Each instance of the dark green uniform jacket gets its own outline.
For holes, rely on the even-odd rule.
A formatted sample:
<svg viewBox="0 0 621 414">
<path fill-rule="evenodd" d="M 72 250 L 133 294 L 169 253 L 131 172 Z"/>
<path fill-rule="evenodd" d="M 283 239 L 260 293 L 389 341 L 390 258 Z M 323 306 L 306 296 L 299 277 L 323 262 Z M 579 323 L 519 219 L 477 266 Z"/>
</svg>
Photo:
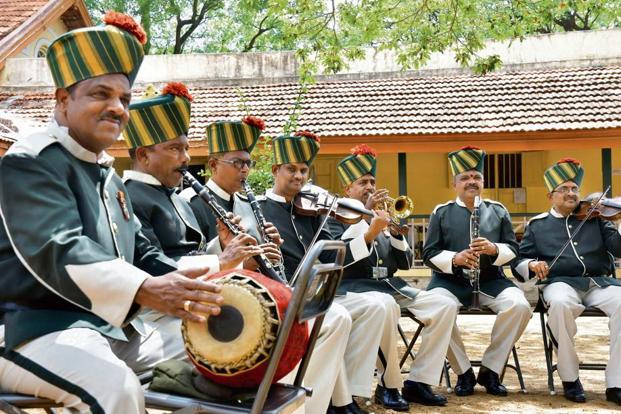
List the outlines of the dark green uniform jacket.
<svg viewBox="0 0 621 414">
<path fill-rule="evenodd" d="M 131 198 L 133 208 L 135 214 L 142 223 L 142 231 L 152 244 L 158 247 L 169 257 L 178 260 L 184 255 L 205 253 L 206 240 L 201 231 L 198 223 L 188 202 L 175 193 L 175 188 L 166 188 L 153 176 L 133 170 L 126 170 L 123 179 Z"/>
<path fill-rule="evenodd" d="M 426 241 L 423 252 L 424 264 L 432 268 L 432 279 L 427 289 L 442 287 L 452 292 L 465 307 L 471 304 L 472 286 L 466 269 L 452 267 L 452 259 L 455 254 L 469 247 L 470 241 L 470 222 L 471 212 L 458 197 L 456 200 L 436 206 L 431 216 Z M 509 213 L 501 203 L 486 199 L 481 202 L 480 209 L 480 236 L 486 238 L 497 245 L 499 254 L 495 256 L 481 255 L 480 262 L 480 289 L 481 293 L 494 298 L 505 289 L 516 285 L 504 276 L 502 266 L 509 263 L 517 257 L 518 245 L 512 227 Z"/>
<path fill-rule="evenodd" d="M 159 252 L 140 231 L 140 224 L 134 215 L 127 191 L 121 180 L 109 166 L 111 158 L 104 153 L 98 157 L 82 147 L 68 135 L 67 129 L 52 122 L 45 131 L 22 139 L 13 145 L 0 162 L 0 209 L 3 225 L 0 231 L 0 301 L 18 310 L 5 314 L 6 347 L 10 349 L 25 341 L 53 332 L 74 327 L 91 327 L 113 338 L 126 339 L 121 327 L 129 322 L 140 308 L 133 302 L 136 292 L 149 274 L 160 275 L 176 269 L 176 263 Z"/>
<path fill-rule="evenodd" d="M 356 292 L 378 291 L 393 295 L 400 295 L 413 299 L 420 290 L 408 285 L 406 281 L 393 274 L 399 269 L 407 269 L 411 268 L 412 252 L 403 236 L 394 237 L 387 232 L 383 232 L 375 238 L 370 250 L 370 255 L 350 265 L 345 268 L 342 281 L 337 292 L 344 295 L 347 291 Z M 365 233 L 370 225 L 364 220 L 354 225 L 344 224 L 330 217 L 329 222 L 331 232 L 335 238 L 347 241 Z M 386 274 L 381 276 L 376 269 L 376 276 L 374 276 L 373 268 L 385 268 Z"/>
<path fill-rule="evenodd" d="M 564 251 L 551 269 L 548 278 L 537 283 L 543 285 L 556 282 L 564 282 L 579 290 L 586 291 L 593 286 L 606 287 L 610 285 L 621 285 L 620 281 L 611 277 L 614 273 L 614 257 L 621 257 L 621 236 L 617 228 L 610 222 L 595 218 L 586 221 L 571 243 Z M 512 269 L 516 278 L 523 281 L 533 277 L 534 273 L 529 271 L 528 264 L 531 260 L 545 261 L 550 265 L 561 248 L 581 222 L 572 215 L 563 217 L 553 209 L 549 212 L 534 217 L 530 220 L 519 248 L 519 260 L 513 264 Z"/>
<path fill-rule="evenodd" d="M 272 222 L 279 232 L 284 241 L 281 247 L 287 279 L 292 277 L 305 254 L 311 242 L 323 219 L 320 215 L 315 217 L 298 215 L 293 211 L 291 203 L 287 203 L 285 199 L 269 190 L 260 200 L 261 207 L 267 221 Z M 348 265 L 369 256 L 369 248 L 366 244 L 363 236 L 359 236 L 347 242 L 347 248 L 344 263 Z M 317 240 L 335 240 L 327 224 L 322 230 Z M 320 255 L 320 261 L 327 263 L 334 261 L 336 253 L 331 250 Z"/>
</svg>

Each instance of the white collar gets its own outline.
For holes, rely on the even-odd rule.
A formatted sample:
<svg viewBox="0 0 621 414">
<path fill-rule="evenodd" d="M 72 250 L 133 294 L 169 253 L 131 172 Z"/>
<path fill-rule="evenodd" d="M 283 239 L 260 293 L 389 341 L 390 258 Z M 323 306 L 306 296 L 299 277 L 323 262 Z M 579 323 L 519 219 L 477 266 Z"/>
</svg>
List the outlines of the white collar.
<svg viewBox="0 0 621 414">
<path fill-rule="evenodd" d="M 267 191 L 266 189 L 265 195 L 266 197 L 275 201 L 283 203 L 287 203 L 285 197 L 279 195 L 274 192 L 273 189 L 268 189 Z"/>
<path fill-rule="evenodd" d="M 550 210 L 550 213 L 553 217 L 558 218 L 567 218 L 564 216 L 560 213 L 554 209 L 554 207 L 553 206 Z"/>
<path fill-rule="evenodd" d="M 52 120 L 47 128 L 47 133 L 52 136 L 68 151 L 76 158 L 89 163 L 98 164 L 108 167 L 112 166 L 115 159 L 104 151 L 99 154 L 96 154 L 88 150 L 82 146 L 73 138 L 69 134 L 68 128 L 63 126 L 58 125 L 56 121 Z"/>
<path fill-rule="evenodd" d="M 459 195 L 456 199 L 456 204 L 462 207 L 466 207 L 467 209 L 467 207 L 463 201 L 459 198 Z"/>
<path fill-rule="evenodd" d="M 152 185 L 161 186 L 163 185 L 153 176 L 149 174 L 134 170 L 125 170 L 122 178 L 124 183 L 129 180 L 132 180 Z"/>
<path fill-rule="evenodd" d="M 231 194 L 230 194 L 219 186 L 215 181 L 210 178 L 207 182 L 206 186 L 221 198 L 229 202 L 231 198 Z"/>
</svg>

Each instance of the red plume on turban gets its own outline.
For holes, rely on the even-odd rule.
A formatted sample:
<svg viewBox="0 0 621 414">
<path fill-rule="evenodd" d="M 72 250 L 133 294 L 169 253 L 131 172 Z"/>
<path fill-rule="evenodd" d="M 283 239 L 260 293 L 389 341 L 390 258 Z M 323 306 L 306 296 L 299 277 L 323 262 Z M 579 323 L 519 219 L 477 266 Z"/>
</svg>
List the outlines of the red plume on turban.
<svg viewBox="0 0 621 414">
<path fill-rule="evenodd" d="M 117 27 L 135 36 L 142 45 L 146 44 L 147 40 L 147 36 L 146 33 L 140 24 L 137 23 L 131 16 L 113 11 L 108 11 L 103 18 L 103 22 L 108 25 L 112 25 Z"/>
<path fill-rule="evenodd" d="M 242 122 L 250 126 L 252 126 L 262 131 L 265 129 L 265 123 L 261 118 L 254 116 L 247 116 L 242 119 Z"/>
<path fill-rule="evenodd" d="M 361 144 L 351 149 L 351 154 L 356 155 L 370 155 L 374 157 L 378 156 L 377 155 L 376 151 L 371 147 L 365 144 Z"/>
<path fill-rule="evenodd" d="M 570 163 L 578 165 L 582 164 L 581 163 L 579 160 L 573 158 L 567 157 L 565 158 L 563 158 L 558 161 L 557 164 L 564 163 Z"/>
<path fill-rule="evenodd" d="M 304 137 L 320 142 L 320 141 L 319 137 L 315 134 L 309 131 L 305 130 L 300 130 L 302 131 L 298 131 L 293 135 L 299 137 Z"/>
<path fill-rule="evenodd" d="M 162 93 L 163 95 L 167 94 L 176 95 L 174 96 L 184 97 L 191 102 L 193 101 L 193 96 L 189 92 L 188 88 L 182 83 L 178 82 L 170 82 L 163 88 Z"/>
</svg>

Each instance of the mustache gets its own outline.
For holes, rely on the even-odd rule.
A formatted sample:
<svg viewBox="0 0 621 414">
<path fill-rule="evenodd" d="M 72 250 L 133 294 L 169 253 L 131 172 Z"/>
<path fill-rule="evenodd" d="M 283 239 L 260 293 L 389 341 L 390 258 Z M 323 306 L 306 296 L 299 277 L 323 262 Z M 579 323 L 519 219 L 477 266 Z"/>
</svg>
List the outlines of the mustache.
<svg viewBox="0 0 621 414">
<path fill-rule="evenodd" d="M 479 190 L 479 186 L 475 184 L 468 184 L 465 188 L 466 190 L 471 189 Z"/>
<path fill-rule="evenodd" d="M 112 113 L 108 112 L 109 113 L 106 113 L 100 117 L 100 120 L 111 120 L 121 123 L 121 117 Z"/>
<path fill-rule="evenodd" d="M 174 170 L 175 171 L 177 171 L 183 174 L 183 173 L 187 171 L 189 166 L 187 166 L 189 165 L 185 163 L 183 164 Z"/>
</svg>

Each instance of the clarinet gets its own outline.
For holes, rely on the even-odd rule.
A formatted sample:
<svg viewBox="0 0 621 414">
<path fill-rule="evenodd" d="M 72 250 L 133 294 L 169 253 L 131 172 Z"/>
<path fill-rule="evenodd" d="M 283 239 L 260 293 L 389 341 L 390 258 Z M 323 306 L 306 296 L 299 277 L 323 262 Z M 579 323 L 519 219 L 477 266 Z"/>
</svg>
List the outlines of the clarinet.
<svg viewBox="0 0 621 414">
<path fill-rule="evenodd" d="M 245 180 L 242 180 L 241 183 L 254 215 L 258 225 L 258 229 L 261 236 L 264 241 L 270 243 L 274 243 L 273 239 L 265 232 L 266 222 L 265 218 L 263 214 L 260 206 L 251 188 Z M 275 270 L 279 275 L 282 280 L 286 280 L 286 274 L 281 255 L 281 259 L 278 263 L 273 265 Z"/>
<path fill-rule="evenodd" d="M 470 270 L 470 281 L 473 287 L 471 304 L 469 309 L 479 311 L 481 310 L 480 303 L 480 257 L 474 269 Z M 480 233 L 479 231 L 480 211 L 480 200 L 479 196 L 476 196 L 474 202 L 474 206 L 470 221 L 470 236 L 471 242 L 475 239 L 479 237 Z"/>
<path fill-rule="evenodd" d="M 243 233 L 242 229 L 237 225 L 231 222 L 226 215 L 227 213 L 217 202 L 209 192 L 207 188 L 201 184 L 186 170 L 184 170 L 183 175 L 193 189 L 206 203 L 216 218 L 221 220 L 222 222 L 234 236 L 236 236 Z M 284 283 L 286 283 L 274 269 L 271 263 L 265 254 L 261 253 L 260 255 L 253 256 L 258 265 L 261 272 L 262 273 L 272 279 Z"/>
</svg>

